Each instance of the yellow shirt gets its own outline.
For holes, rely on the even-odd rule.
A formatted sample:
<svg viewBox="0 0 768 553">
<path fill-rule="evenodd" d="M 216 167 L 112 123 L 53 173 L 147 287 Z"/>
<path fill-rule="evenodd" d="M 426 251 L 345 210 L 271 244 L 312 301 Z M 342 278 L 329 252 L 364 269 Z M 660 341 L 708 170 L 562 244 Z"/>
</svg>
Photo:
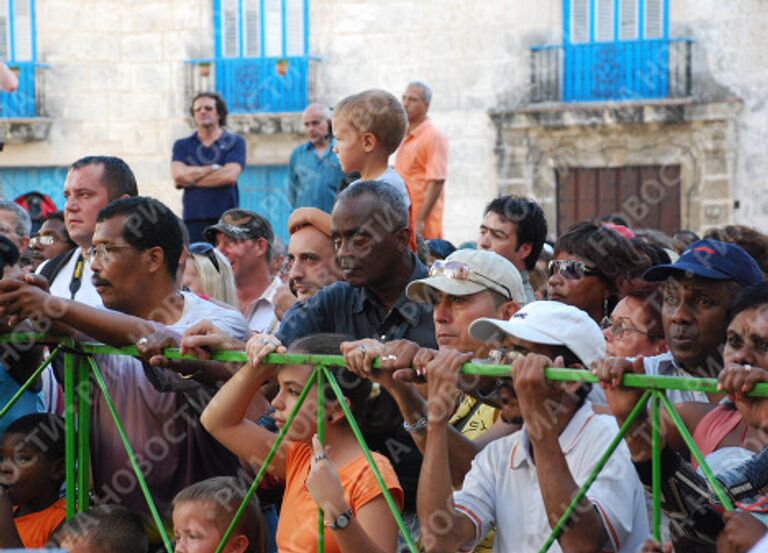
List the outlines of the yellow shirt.
<svg viewBox="0 0 768 553">
<path fill-rule="evenodd" d="M 458 429 L 464 437 L 470 440 L 474 440 L 486 431 L 497 421 L 500 411 L 486 404 L 481 404 L 476 407 L 478 402 L 475 398 L 465 395 L 450 420 L 450 424 Z M 495 531 L 491 530 L 483 541 L 475 547 L 474 553 L 492 553 Z"/>
</svg>

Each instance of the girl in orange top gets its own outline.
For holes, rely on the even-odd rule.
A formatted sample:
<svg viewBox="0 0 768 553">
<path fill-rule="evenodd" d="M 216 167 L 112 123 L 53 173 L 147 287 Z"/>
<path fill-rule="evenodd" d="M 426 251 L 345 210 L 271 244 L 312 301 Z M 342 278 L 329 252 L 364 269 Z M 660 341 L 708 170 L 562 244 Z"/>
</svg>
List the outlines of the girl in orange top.
<svg viewBox="0 0 768 553">
<path fill-rule="evenodd" d="M 330 553 L 395 553 L 397 545 L 397 526 L 380 489 L 344 416 L 330 389 L 326 389 L 326 448 L 322 447 L 316 436 L 317 387 L 312 387 L 286 435 L 287 442 L 281 443 L 268 468 L 269 473 L 287 482 L 277 529 L 277 542 L 279 553 L 304 553 L 317 550 L 317 507 L 322 507 L 325 514 L 325 552 Z M 249 361 L 219 391 L 209 403 L 201 418 L 202 424 L 213 436 L 234 453 L 254 464 L 262 463 L 277 436 L 247 419 L 246 411 L 263 384 L 276 376 L 280 389 L 272 403 L 276 425 L 282 428 L 312 372 L 312 365 L 283 365 L 279 367 L 260 364 L 262 358 L 273 351 L 286 352 L 284 347 L 277 348 L 270 336 L 256 335 L 247 345 Z M 340 366 L 330 369 L 341 387 L 348 405 L 356 419 L 363 415 L 370 390 L 370 382 L 358 378 Z M 298 339 L 291 347 L 291 353 L 340 354 L 340 344 L 348 337 L 336 335 L 321 334 Z M 388 459 L 373 453 L 377 465 L 392 496 L 402 509 L 403 492 Z"/>
</svg>

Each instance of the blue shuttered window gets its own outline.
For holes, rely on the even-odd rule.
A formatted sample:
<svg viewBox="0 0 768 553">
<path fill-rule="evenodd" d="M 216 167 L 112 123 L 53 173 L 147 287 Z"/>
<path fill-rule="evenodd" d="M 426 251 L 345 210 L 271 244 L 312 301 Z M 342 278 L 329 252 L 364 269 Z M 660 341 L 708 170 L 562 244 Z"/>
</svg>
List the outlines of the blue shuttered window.
<svg viewBox="0 0 768 553">
<path fill-rule="evenodd" d="M 598 43 L 616 41 L 668 39 L 668 0 L 564 0 L 564 40 L 566 44 Z"/>
<path fill-rule="evenodd" d="M 216 57 L 235 58 L 251 57 L 264 58 L 284 58 L 308 55 L 308 23 L 307 18 L 308 0 L 214 0 Z"/>
<path fill-rule="evenodd" d="M 215 64 L 216 89 L 224 98 L 231 113 L 279 112 L 300 112 L 308 105 L 309 38 L 308 0 L 214 0 Z"/>
<path fill-rule="evenodd" d="M 34 62 L 36 57 L 34 10 L 34 0 L 0 0 L 0 59 L 7 63 L 22 62 Z"/>
<path fill-rule="evenodd" d="M 0 0 L 0 60 L 17 72 L 19 81 L 19 88 L 13 93 L 0 93 L 0 118 L 25 118 L 37 116 L 36 85 L 35 77 L 37 53 L 36 49 L 35 6 L 34 0 Z"/>
<path fill-rule="evenodd" d="M 564 0 L 564 17 L 563 76 L 562 95 L 564 101 L 596 101 L 641 98 L 663 98 L 669 94 L 669 49 L 667 15 L 668 11 L 668 0 Z"/>
</svg>

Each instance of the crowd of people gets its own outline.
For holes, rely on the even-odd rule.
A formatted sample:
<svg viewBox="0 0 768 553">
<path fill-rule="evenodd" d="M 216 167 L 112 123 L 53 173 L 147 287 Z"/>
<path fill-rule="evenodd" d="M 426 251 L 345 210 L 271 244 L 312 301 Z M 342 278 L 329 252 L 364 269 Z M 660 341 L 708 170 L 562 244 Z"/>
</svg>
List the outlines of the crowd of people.
<svg viewBox="0 0 768 553">
<path fill-rule="evenodd" d="M 50 352 L 44 344 L 2 346 L 0 405 L 19 394 L 18 402 L 0 419 L 0 548 L 58 546 L 71 553 L 143 553 L 160 548 L 160 538 L 112 416 L 114 408 L 162 519 L 172 528 L 175 552 L 214 553 L 260 467 L 267 472 L 222 551 L 304 553 L 318 549 L 318 507 L 324 513 L 324 551 L 342 553 L 407 551 L 389 503 L 390 497 L 419 548 L 429 552 L 537 552 L 640 399 L 642 390 L 622 386 L 624 374 L 718 378 L 718 393 L 674 389 L 665 392 L 736 510 L 727 513 L 707 481 L 681 430 L 664 416 L 661 458 L 663 541 L 651 541 L 649 490 L 653 481 L 650 417 L 644 408 L 577 506 L 550 550 L 588 552 L 768 552 L 768 399 L 747 395 L 758 382 L 768 382 L 768 237 L 753 228 L 733 226 L 709 230 L 706 236 L 634 228 L 618 214 L 576 223 L 555 237 L 537 201 L 519 196 L 497 196 L 476 217 L 478 234 L 458 248 L 442 238 L 442 198 L 447 144 L 426 116 L 432 94 L 424 83 L 412 83 L 400 101 L 385 91 L 369 90 L 345 98 L 332 111 L 314 104 L 303 114 L 309 140 L 291 156 L 289 195 L 298 204 L 288 220 L 289 243 L 278 242 L 268 216 L 238 208 L 236 183 L 245 160 L 243 140 L 223 130 L 227 109 L 214 93 L 197 96 L 190 111 L 199 130 L 174 146 L 173 181 L 184 193 L 183 219 L 155 198 L 140 196 L 133 172 L 120 158 L 93 155 L 73 162 L 64 183 L 65 211 L 50 215 L 33 236 L 29 214 L 12 202 L 0 202 L 0 242 L 7 260 L 0 286 L 0 315 L 5 332 L 36 331 L 117 346 L 135 345 L 140 357 L 100 354 L 94 357 L 112 402 L 95 386 L 89 398 L 92 508 L 68 520 L 61 490 L 65 475 L 63 360 L 57 356 L 39 376 L 35 370 Z M 266 363 L 272 353 L 342 355 L 343 363 L 328 367 L 344 397 L 339 401 L 328 383 L 318 390 L 311 365 Z M 545 367 L 583 368 L 597 376 L 600 385 L 546 380 Z M 473 376 L 461 371 L 465 362 L 505 366 L 503 377 Z M 249 360 L 243 365 L 212 360 L 212 352 L 242 350 Z M 355 419 L 379 469 L 370 468 L 347 414 Z M 324 398 L 323 432 L 317 427 L 318 394 Z M 167 347 L 182 348 L 183 360 L 163 356 Z M 286 437 L 269 457 L 281 429 Z M 32 386 L 19 395 L 21 385 L 34 376 Z M 387 161 L 397 151 L 395 168 Z"/>
</svg>

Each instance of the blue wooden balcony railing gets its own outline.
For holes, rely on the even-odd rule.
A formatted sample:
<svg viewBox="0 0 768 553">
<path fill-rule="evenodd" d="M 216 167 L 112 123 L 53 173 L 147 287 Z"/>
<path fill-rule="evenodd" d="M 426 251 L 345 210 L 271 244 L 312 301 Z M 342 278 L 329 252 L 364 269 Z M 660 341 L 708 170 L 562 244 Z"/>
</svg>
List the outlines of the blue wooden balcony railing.
<svg viewBox="0 0 768 553">
<path fill-rule="evenodd" d="M 620 41 L 597 43 L 535 46 L 531 48 L 531 102 L 576 102 L 617 101 L 687 97 L 691 95 L 691 59 L 692 39 L 666 39 L 658 40 Z"/>
<path fill-rule="evenodd" d="M 188 92 L 192 95 L 202 91 L 214 90 L 225 99 L 229 113 L 238 114 L 265 113 L 287 113 L 303 111 L 310 101 L 312 85 L 311 69 L 315 59 L 310 56 L 239 58 L 218 58 L 188 60 Z"/>
<path fill-rule="evenodd" d="M 43 90 L 43 71 L 48 66 L 32 62 L 8 62 L 8 66 L 18 75 L 19 85 L 17 90 L 11 93 L 0 92 L 0 119 L 9 119 L 32 118 L 44 115 Z"/>
</svg>

